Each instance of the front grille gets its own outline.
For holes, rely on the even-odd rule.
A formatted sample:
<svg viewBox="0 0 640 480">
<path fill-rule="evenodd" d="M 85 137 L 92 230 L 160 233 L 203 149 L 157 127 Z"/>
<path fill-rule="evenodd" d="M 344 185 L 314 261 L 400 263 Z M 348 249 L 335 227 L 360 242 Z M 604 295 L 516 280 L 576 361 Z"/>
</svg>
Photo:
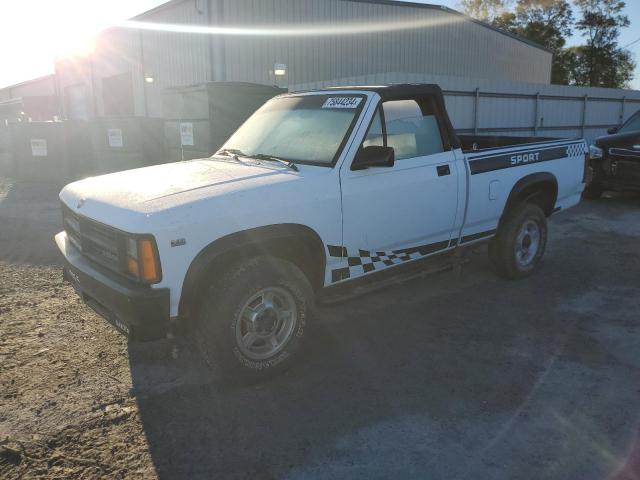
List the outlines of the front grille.
<svg viewBox="0 0 640 480">
<path fill-rule="evenodd" d="M 115 229 L 94 221 L 78 214 L 64 204 L 62 204 L 64 229 L 71 243 L 84 255 L 94 261 L 112 270 L 116 271 L 120 271 L 120 243 L 118 234 Z"/>
<path fill-rule="evenodd" d="M 80 227 L 79 220 L 79 216 L 73 212 L 67 207 L 63 204 L 62 208 L 63 212 L 63 226 L 66 233 L 70 241 L 78 250 L 82 251 L 81 242 Z"/>
</svg>

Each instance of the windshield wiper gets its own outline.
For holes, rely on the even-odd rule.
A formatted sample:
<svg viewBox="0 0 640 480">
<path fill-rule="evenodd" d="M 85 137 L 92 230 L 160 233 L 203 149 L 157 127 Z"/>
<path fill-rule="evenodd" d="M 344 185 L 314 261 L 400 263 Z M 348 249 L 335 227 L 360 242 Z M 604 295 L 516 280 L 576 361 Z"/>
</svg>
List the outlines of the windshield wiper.
<svg viewBox="0 0 640 480">
<path fill-rule="evenodd" d="M 250 155 L 245 153 L 238 149 L 229 148 L 231 149 L 223 149 L 218 151 L 214 155 L 220 155 L 230 157 L 239 162 L 243 163 L 239 157 L 243 157 L 258 160 L 275 161 L 283 164 L 289 168 L 297 172 L 299 171 L 298 167 L 293 162 L 271 155 L 260 153 Z"/>
<path fill-rule="evenodd" d="M 244 154 L 241 150 L 235 149 L 223 149 L 218 151 L 211 157 L 215 157 L 217 155 L 221 156 L 230 157 L 240 163 L 245 163 L 241 161 L 239 157 L 241 156 L 245 157 L 249 157 L 248 155 Z"/>
<path fill-rule="evenodd" d="M 271 155 L 260 153 L 250 155 L 246 157 L 259 160 L 275 161 L 280 163 L 286 166 L 292 170 L 298 172 L 299 170 L 296 164 L 291 161 L 283 159 L 279 157 Z"/>
</svg>

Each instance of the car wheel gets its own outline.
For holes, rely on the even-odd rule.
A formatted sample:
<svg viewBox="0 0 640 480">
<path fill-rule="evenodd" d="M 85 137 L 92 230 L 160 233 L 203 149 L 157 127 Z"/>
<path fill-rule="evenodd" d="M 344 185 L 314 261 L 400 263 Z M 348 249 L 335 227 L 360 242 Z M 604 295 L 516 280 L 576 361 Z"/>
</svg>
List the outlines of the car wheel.
<svg viewBox="0 0 640 480">
<path fill-rule="evenodd" d="M 198 313 L 195 331 L 200 352 L 209 366 L 218 365 L 222 368 L 222 375 L 229 379 L 260 380 L 278 373 L 289 367 L 302 346 L 309 317 L 313 310 L 313 294 L 311 286 L 303 272 L 291 262 L 271 257 L 255 257 L 235 264 L 219 279 L 211 285 Z"/>
<path fill-rule="evenodd" d="M 505 217 L 501 222 L 498 232 L 489 245 L 489 254 L 490 262 L 498 275 L 510 279 L 519 279 L 529 276 L 537 267 L 545 251 L 547 239 L 547 219 L 541 208 L 534 204 L 524 203 L 516 206 L 506 213 Z"/>
</svg>

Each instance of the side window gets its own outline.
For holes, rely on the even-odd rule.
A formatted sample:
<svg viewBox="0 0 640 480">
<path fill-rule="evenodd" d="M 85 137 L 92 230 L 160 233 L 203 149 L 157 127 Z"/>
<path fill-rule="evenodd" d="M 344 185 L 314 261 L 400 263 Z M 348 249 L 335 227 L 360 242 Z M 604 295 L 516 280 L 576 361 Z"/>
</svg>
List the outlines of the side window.
<svg viewBox="0 0 640 480">
<path fill-rule="evenodd" d="M 444 151 L 441 133 L 435 113 L 430 102 L 426 101 L 420 102 L 412 100 L 397 100 L 385 102 L 383 106 L 387 138 L 387 145 L 394 148 L 396 160 L 418 157 L 439 153 Z"/>
<path fill-rule="evenodd" d="M 640 111 L 633 116 L 620 128 L 619 132 L 624 133 L 636 131 L 640 131 Z"/>
<path fill-rule="evenodd" d="M 380 109 L 377 109 L 368 131 L 366 135 L 362 145 L 363 147 L 374 146 L 384 146 L 384 141 L 382 125 Z"/>
</svg>

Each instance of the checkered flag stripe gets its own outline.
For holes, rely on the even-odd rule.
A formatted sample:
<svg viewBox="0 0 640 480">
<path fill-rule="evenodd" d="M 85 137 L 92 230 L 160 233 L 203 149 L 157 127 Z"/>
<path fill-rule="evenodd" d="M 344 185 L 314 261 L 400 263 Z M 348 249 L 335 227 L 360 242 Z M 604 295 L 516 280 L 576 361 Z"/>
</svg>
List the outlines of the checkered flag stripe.
<svg viewBox="0 0 640 480">
<path fill-rule="evenodd" d="M 332 282 L 334 282 L 360 276 L 369 273 L 421 258 L 425 256 L 440 250 L 445 249 L 449 246 L 449 242 L 445 241 L 434 244 L 390 251 L 371 251 L 359 249 L 356 255 L 350 255 L 345 247 L 329 246 L 330 256 L 343 258 L 342 266 L 332 270 Z"/>
<path fill-rule="evenodd" d="M 583 144 L 581 143 L 575 143 L 577 144 L 572 144 L 567 146 L 567 157 L 572 157 L 581 156 L 585 154 L 585 148 Z"/>
</svg>

